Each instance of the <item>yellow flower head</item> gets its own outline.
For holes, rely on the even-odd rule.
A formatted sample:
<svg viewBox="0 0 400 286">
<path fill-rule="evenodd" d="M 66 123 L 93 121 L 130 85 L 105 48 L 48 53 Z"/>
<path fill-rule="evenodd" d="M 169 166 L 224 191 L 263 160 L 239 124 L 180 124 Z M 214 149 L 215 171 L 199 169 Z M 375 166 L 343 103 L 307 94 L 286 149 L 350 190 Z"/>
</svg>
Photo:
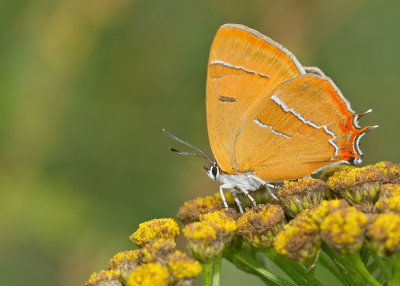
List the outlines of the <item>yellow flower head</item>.
<svg viewBox="0 0 400 286">
<path fill-rule="evenodd" d="M 132 271 L 127 280 L 126 286 L 164 286 L 168 285 L 170 275 L 166 266 L 161 266 L 155 263 L 149 263 L 137 267 Z"/>
<path fill-rule="evenodd" d="M 371 203 L 365 202 L 361 202 L 363 203 L 355 204 L 354 207 L 366 215 L 367 217 L 368 218 L 374 214 L 375 212 L 376 214 L 376 207 Z"/>
<path fill-rule="evenodd" d="M 372 217 L 369 222 L 367 226 L 366 234 L 369 239 L 371 247 L 381 256 L 390 256 L 397 252 L 400 246 L 400 215 L 393 213 L 388 213 L 384 214 L 377 214 Z"/>
<path fill-rule="evenodd" d="M 325 169 L 319 174 L 319 178 L 325 181 L 326 181 L 337 172 L 344 171 L 348 171 L 356 167 L 354 166 L 345 164 L 341 164 L 339 165 L 335 165 L 331 167 Z"/>
<path fill-rule="evenodd" d="M 219 198 L 208 196 L 206 197 L 202 197 L 192 200 L 185 202 L 183 206 L 179 210 L 177 214 L 178 219 L 183 223 L 186 224 L 197 221 L 199 220 L 199 216 L 206 213 L 220 210 L 224 209 L 223 201 Z"/>
<path fill-rule="evenodd" d="M 327 182 L 331 190 L 338 196 L 345 199 L 347 201 L 352 205 L 365 202 L 373 204 L 378 194 L 381 183 L 385 181 L 385 174 L 383 169 L 373 166 L 367 166 L 362 168 L 354 168 L 350 170 L 338 172 L 329 178 Z"/>
<path fill-rule="evenodd" d="M 173 252 L 175 248 L 176 244 L 174 240 L 170 239 L 159 239 L 151 242 L 147 244 L 139 250 L 138 258 L 140 261 L 142 263 L 157 262 L 161 264 L 165 264 L 168 259 L 169 254 Z"/>
<path fill-rule="evenodd" d="M 190 281 L 194 278 L 200 275 L 202 268 L 199 262 L 192 259 L 185 253 L 181 252 L 177 250 L 169 256 L 168 267 L 175 281 Z"/>
<path fill-rule="evenodd" d="M 277 194 L 281 201 L 285 211 L 287 215 L 293 217 L 305 209 L 311 208 L 316 205 L 320 204 L 328 188 L 326 183 L 320 179 L 304 178 L 297 181 L 285 181 L 283 186 L 279 190 Z"/>
<path fill-rule="evenodd" d="M 395 164 L 387 161 L 384 161 L 377 163 L 373 166 L 380 168 L 379 169 L 383 171 L 385 177 L 383 181 L 383 183 L 400 183 L 400 166 L 399 164 Z"/>
<path fill-rule="evenodd" d="M 379 194 L 380 199 L 385 198 L 393 197 L 395 196 L 399 196 L 400 194 L 400 185 L 399 183 L 395 184 L 388 183 L 381 186 L 380 191 L 380 196 Z"/>
<path fill-rule="evenodd" d="M 168 259 L 168 255 L 175 250 L 176 242 L 171 239 L 166 239 L 160 238 L 149 243 L 142 247 L 139 251 L 138 259 L 141 263 L 156 262 L 161 264 L 165 264 Z"/>
<path fill-rule="evenodd" d="M 111 258 L 108 264 L 108 269 L 117 271 L 121 276 L 122 278 L 126 279 L 131 271 L 138 265 L 138 258 L 139 250 L 131 250 L 129 251 L 119 252 Z"/>
<path fill-rule="evenodd" d="M 237 229 L 237 223 L 232 216 L 232 215 L 224 210 L 219 210 L 221 211 L 215 211 L 213 212 L 200 215 L 200 222 L 203 222 L 208 224 L 213 227 L 216 231 L 218 235 L 221 235 L 225 237 L 228 236 L 232 237 L 231 236 Z"/>
<path fill-rule="evenodd" d="M 130 236 L 131 241 L 140 247 L 144 245 L 150 241 L 162 238 L 169 239 L 174 239 L 179 233 L 179 228 L 177 224 L 173 219 L 169 218 L 163 218 L 161 219 L 155 219 L 140 224 L 139 229 Z"/>
<path fill-rule="evenodd" d="M 343 253 L 351 253 L 357 251 L 361 248 L 363 240 L 365 226 L 367 221 L 367 219 L 365 215 L 354 207 L 347 207 L 349 208 L 340 209 L 326 216 L 322 221 L 320 225 L 321 233 L 323 240 L 329 244 L 333 248 Z"/>
<path fill-rule="evenodd" d="M 203 243 L 209 243 L 216 239 L 217 237 L 215 229 L 211 226 L 204 222 L 195 222 L 185 226 L 182 231 L 185 237 L 189 240 L 195 241 L 199 241 Z"/>
<path fill-rule="evenodd" d="M 89 279 L 86 283 L 85 285 L 88 286 L 122 286 L 122 285 L 119 279 L 119 274 L 117 271 L 111 270 L 103 270 L 97 273 L 92 273 Z"/>
<path fill-rule="evenodd" d="M 321 202 L 321 204 L 316 207 L 312 210 L 311 214 L 314 220 L 319 224 L 326 216 L 335 211 L 339 209 L 347 208 L 349 205 L 345 200 L 341 199 L 342 200 L 325 200 Z"/>
<path fill-rule="evenodd" d="M 189 224 L 184 227 L 182 231 L 184 235 L 188 241 L 187 245 L 189 250 L 194 257 L 202 262 L 206 262 L 211 260 L 221 254 L 223 250 L 225 245 L 224 240 L 222 236 L 217 236 L 217 232 L 213 226 L 204 221 L 202 222 L 194 222 Z"/>
<path fill-rule="evenodd" d="M 259 248 L 266 248 L 271 246 L 275 236 L 283 226 L 285 222 L 285 218 L 283 210 L 280 206 L 271 204 L 261 205 L 261 204 L 256 206 L 249 210 L 240 217 L 238 221 L 238 232 L 248 243 L 254 247 Z"/>
<path fill-rule="evenodd" d="M 381 199 L 375 204 L 377 211 L 381 213 L 385 213 L 392 212 L 400 214 L 400 196 L 396 196 L 392 197 L 386 198 Z"/>
<path fill-rule="evenodd" d="M 308 209 L 298 215 L 286 225 L 283 230 L 278 233 L 275 239 L 273 246 L 278 253 L 288 258 L 304 264 L 308 266 L 312 265 L 314 262 L 318 252 L 320 244 L 319 228 L 312 216 L 312 211 Z"/>
</svg>

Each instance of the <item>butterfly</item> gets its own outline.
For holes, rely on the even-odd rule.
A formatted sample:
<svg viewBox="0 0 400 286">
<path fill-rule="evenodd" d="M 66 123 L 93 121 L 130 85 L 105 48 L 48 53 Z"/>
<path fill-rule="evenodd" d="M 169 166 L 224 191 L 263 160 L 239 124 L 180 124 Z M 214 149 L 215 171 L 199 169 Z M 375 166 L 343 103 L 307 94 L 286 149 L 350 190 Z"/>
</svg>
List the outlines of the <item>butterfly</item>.
<svg viewBox="0 0 400 286">
<path fill-rule="evenodd" d="M 220 191 L 225 207 L 228 208 L 224 195 L 224 190 L 230 190 L 240 210 L 243 211 L 236 193 L 243 192 L 255 205 L 256 201 L 248 193 L 265 186 L 277 200 L 269 188 L 269 183 L 301 178 L 317 172 L 334 164 L 345 163 L 356 165 L 362 163 L 362 153 L 359 147 L 360 138 L 368 131 L 379 126 L 360 127 L 358 123 L 361 116 L 373 110 L 358 114 L 351 109 L 350 104 L 333 82 L 317 67 L 303 67 L 292 53 L 266 36 L 246 26 L 235 24 L 225 24 L 219 28 L 211 46 L 208 64 L 206 91 L 206 105 L 208 136 L 215 160 L 200 150 L 164 130 L 168 136 L 198 151 L 200 154 L 182 152 L 172 148 L 171 150 L 184 155 L 195 155 L 210 161 L 210 168 L 204 167 L 209 177 L 221 183 Z"/>
</svg>

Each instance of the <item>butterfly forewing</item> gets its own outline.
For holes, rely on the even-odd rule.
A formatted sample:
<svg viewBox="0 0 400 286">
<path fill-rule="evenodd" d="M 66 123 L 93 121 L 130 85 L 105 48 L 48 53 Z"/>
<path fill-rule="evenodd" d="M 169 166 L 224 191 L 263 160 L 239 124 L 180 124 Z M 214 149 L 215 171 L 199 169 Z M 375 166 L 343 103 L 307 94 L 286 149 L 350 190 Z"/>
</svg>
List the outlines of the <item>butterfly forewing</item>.
<svg viewBox="0 0 400 286">
<path fill-rule="evenodd" d="M 211 49 L 208 67 L 207 84 L 207 97 L 206 101 L 207 111 L 207 121 L 210 144 L 214 155 L 221 169 L 229 174 L 235 173 L 239 168 L 234 156 L 236 136 L 240 133 L 240 129 L 261 101 L 265 99 L 273 89 L 283 82 L 305 73 L 303 68 L 292 54 L 283 47 L 257 32 L 241 25 L 228 24 L 221 27 L 214 39 Z M 253 135 L 250 139 L 254 140 Z"/>
</svg>

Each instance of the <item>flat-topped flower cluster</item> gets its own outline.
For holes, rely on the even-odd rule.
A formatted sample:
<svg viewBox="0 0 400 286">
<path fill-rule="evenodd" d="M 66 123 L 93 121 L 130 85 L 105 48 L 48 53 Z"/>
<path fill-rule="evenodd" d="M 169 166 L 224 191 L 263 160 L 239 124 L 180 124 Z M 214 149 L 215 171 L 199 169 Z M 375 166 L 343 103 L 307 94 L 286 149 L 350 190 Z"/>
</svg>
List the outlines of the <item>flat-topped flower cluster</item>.
<svg viewBox="0 0 400 286">
<path fill-rule="evenodd" d="M 276 193 L 279 202 L 270 199 L 267 190 L 260 190 L 251 194 L 259 204 L 254 207 L 245 195 L 239 198 L 247 208 L 243 214 L 238 212 L 234 199 L 227 192 L 226 196 L 230 209 L 226 211 L 218 194 L 186 202 L 179 210 L 177 216 L 183 225 L 182 232 L 187 241 L 187 247 L 192 258 L 176 249 L 174 239 L 179 233 L 179 227 L 173 219 L 157 219 L 141 224 L 138 229 L 130 238 L 140 248 L 119 253 L 110 260 L 107 270 L 92 274 L 86 285 L 190 285 L 203 268 L 203 285 L 219 286 L 221 258 L 227 259 L 242 270 L 258 276 L 269 285 L 325 285 L 323 279 L 315 276 L 315 267 L 324 267 L 333 274 L 342 285 L 400 285 L 400 166 L 389 162 L 382 162 L 357 169 L 347 165 L 331 167 L 320 174 L 319 179 L 305 178 L 294 181 L 285 181 Z M 265 267 L 267 260 L 274 262 L 290 279 L 282 277 Z"/>
</svg>

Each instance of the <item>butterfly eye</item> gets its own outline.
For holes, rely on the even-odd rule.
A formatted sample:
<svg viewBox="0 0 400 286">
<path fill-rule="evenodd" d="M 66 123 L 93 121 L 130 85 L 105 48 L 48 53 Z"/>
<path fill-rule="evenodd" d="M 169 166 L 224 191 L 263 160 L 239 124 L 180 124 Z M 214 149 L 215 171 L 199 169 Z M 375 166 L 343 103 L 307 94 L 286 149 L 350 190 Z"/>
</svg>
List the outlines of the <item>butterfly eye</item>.
<svg viewBox="0 0 400 286">
<path fill-rule="evenodd" d="M 218 167 L 216 166 L 212 166 L 211 168 L 212 174 L 215 178 L 216 177 L 218 172 Z"/>
</svg>

